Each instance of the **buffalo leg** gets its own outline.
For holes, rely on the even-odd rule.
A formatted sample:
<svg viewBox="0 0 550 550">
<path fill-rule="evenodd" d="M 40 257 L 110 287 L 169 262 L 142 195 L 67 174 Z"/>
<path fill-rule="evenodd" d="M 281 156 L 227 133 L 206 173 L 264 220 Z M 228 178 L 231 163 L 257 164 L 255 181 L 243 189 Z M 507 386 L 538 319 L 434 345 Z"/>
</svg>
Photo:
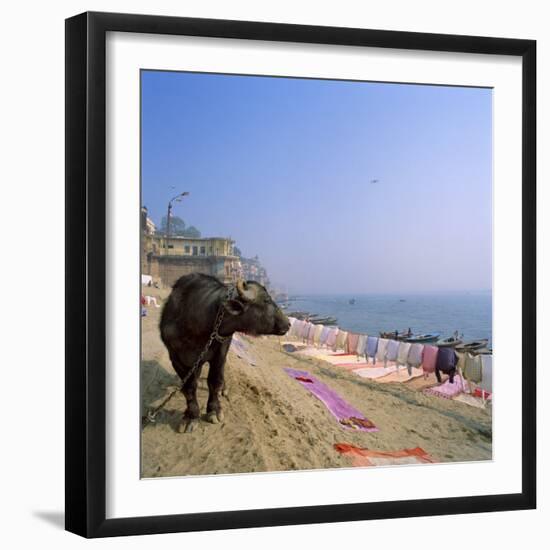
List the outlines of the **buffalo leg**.
<svg viewBox="0 0 550 550">
<path fill-rule="evenodd" d="M 197 397 L 197 391 L 198 381 L 202 367 L 200 364 L 186 381 L 181 390 L 186 400 L 187 407 L 183 416 L 183 431 L 187 433 L 192 432 L 198 423 L 200 416 L 200 409 Z M 190 369 L 183 364 L 175 354 L 170 354 L 171 360 L 174 367 L 180 378 L 184 379 L 188 374 Z"/>
<path fill-rule="evenodd" d="M 207 404 L 207 420 L 214 423 L 222 422 L 224 418 L 219 397 L 223 390 L 225 385 L 224 380 L 224 370 L 225 356 L 219 353 L 210 361 L 209 371 L 207 379 L 209 392 L 209 396 Z"/>
<path fill-rule="evenodd" d="M 183 386 L 182 391 L 187 403 L 187 408 L 184 414 L 184 422 L 183 424 L 184 432 L 188 433 L 193 431 L 199 421 L 200 415 L 200 409 L 197 397 L 198 378 L 199 379 L 202 366 L 199 366 L 189 378 Z"/>
</svg>

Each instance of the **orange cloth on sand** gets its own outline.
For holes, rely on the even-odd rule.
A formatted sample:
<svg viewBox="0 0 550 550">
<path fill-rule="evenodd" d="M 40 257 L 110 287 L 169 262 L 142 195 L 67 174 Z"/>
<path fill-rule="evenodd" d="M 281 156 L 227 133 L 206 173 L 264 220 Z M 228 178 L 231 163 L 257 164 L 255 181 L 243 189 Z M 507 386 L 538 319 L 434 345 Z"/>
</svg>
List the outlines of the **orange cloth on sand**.
<svg viewBox="0 0 550 550">
<path fill-rule="evenodd" d="M 434 461 L 430 455 L 420 447 L 395 451 L 376 451 L 357 447 L 353 445 L 345 443 L 336 443 L 334 446 L 335 450 L 351 458 L 353 466 L 373 466 L 388 465 L 433 463 Z"/>
</svg>

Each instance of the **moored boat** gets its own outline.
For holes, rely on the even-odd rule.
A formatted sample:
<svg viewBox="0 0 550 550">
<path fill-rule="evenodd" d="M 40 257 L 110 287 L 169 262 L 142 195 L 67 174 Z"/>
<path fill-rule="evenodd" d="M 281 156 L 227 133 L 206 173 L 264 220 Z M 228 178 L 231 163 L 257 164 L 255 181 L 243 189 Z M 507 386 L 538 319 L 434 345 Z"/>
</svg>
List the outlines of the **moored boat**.
<svg viewBox="0 0 550 550">
<path fill-rule="evenodd" d="M 426 334 L 417 334 L 404 339 L 407 343 L 428 343 L 435 342 L 439 339 L 440 333 L 430 333 Z"/>
<path fill-rule="evenodd" d="M 337 325 L 338 321 L 336 318 L 332 317 L 326 317 L 322 318 L 318 318 L 312 319 L 310 320 L 314 324 L 332 325 Z"/>
<path fill-rule="evenodd" d="M 407 331 L 399 332 L 394 331 L 392 332 L 379 332 L 379 336 L 382 338 L 391 339 L 401 341 L 405 340 L 413 335 L 411 333 Z"/>
<path fill-rule="evenodd" d="M 463 352 L 474 351 L 478 351 L 487 348 L 488 344 L 488 339 L 482 339 L 473 341 L 466 342 L 456 347 L 456 351 Z"/>
<path fill-rule="evenodd" d="M 459 338 L 452 336 L 451 337 L 438 340 L 437 339 L 436 346 L 441 347 L 455 347 L 461 344 L 462 344 L 462 340 Z"/>
</svg>

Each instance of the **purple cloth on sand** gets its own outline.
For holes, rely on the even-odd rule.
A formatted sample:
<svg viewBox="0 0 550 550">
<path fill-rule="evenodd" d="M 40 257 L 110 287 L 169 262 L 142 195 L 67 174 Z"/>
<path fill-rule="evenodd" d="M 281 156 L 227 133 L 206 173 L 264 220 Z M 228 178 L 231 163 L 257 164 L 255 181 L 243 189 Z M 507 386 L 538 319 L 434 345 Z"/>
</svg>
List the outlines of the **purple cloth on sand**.
<svg viewBox="0 0 550 550">
<path fill-rule="evenodd" d="M 284 368 L 288 375 L 296 379 L 297 376 L 312 380 L 312 382 L 305 382 L 298 380 L 303 387 L 307 389 L 325 405 L 331 414 L 336 417 L 338 421 L 354 417 L 368 420 L 362 413 L 349 404 L 335 392 L 323 383 L 312 376 L 306 371 L 302 371 L 289 368 Z M 366 427 L 356 427 L 357 430 L 368 432 L 372 432 L 379 431 L 377 427 L 368 428 Z M 355 429 L 341 424 L 344 429 L 354 430 Z"/>
</svg>

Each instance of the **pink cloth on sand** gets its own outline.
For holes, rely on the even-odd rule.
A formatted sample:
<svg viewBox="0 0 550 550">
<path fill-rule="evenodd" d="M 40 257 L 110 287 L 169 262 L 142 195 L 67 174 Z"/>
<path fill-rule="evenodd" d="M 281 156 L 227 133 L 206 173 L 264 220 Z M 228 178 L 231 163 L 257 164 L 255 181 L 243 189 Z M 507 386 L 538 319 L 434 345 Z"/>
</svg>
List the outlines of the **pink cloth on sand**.
<svg viewBox="0 0 550 550">
<path fill-rule="evenodd" d="M 465 388 L 464 383 L 460 375 L 455 375 L 452 385 L 449 380 L 438 386 L 430 388 L 424 389 L 424 394 L 429 395 L 433 395 L 438 397 L 442 397 L 447 399 L 451 399 L 456 396 L 463 392 Z"/>
</svg>

